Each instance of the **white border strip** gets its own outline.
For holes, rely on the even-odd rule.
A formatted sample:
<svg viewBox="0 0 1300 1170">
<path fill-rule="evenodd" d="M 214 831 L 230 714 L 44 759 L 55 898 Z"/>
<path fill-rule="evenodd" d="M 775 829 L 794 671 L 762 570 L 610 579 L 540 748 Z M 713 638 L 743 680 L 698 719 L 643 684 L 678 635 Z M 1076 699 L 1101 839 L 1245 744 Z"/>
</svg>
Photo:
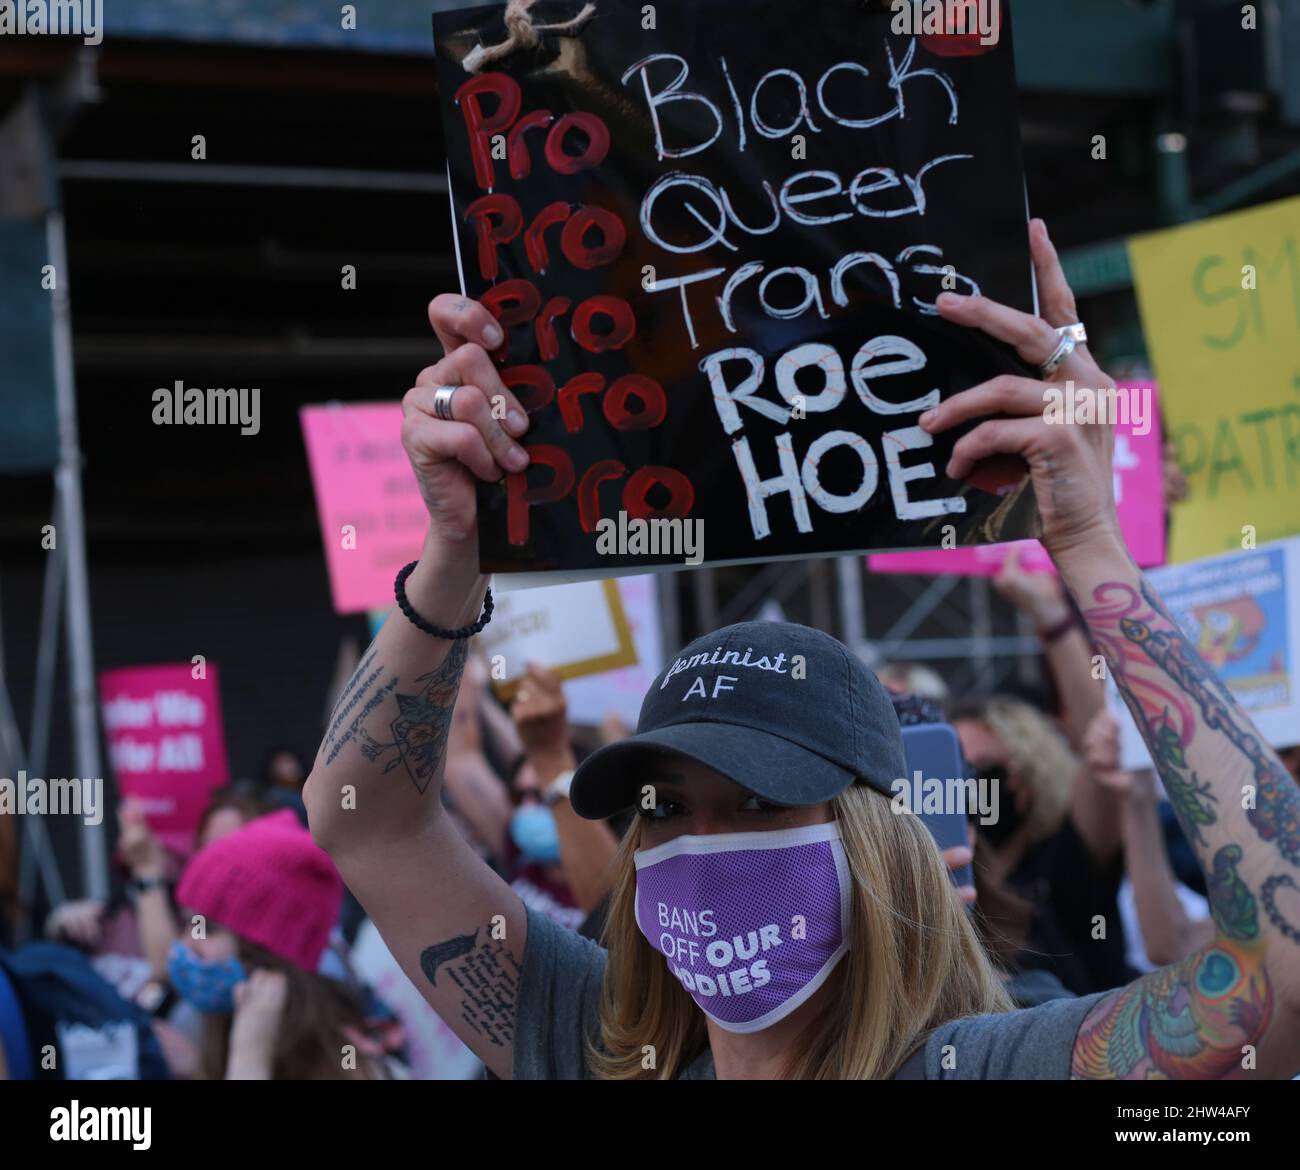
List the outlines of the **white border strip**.
<svg viewBox="0 0 1300 1170">
<path fill-rule="evenodd" d="M 637 851 L 634 856 L 635 867 L 639 870 L 679 855 L 702 855 L 740 850 L 769 850 L 831 841 L 841 842 L 839 823 L 832 821 L 826 823 L 804 826 L 791 829 L 702 835 L 683 835 L 656 847 Z M 847 865 L 841 873 L 841 882 L 847 875 Z M 836 856 L 843 862 L 842 845 Z"/>
</svg>

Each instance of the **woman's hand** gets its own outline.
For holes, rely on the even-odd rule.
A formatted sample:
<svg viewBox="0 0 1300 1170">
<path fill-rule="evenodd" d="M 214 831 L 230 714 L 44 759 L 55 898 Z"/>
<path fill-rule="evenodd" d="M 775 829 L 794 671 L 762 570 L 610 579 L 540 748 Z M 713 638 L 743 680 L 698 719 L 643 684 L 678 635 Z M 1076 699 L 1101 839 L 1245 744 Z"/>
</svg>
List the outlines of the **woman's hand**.
<svg viewBox="0 0 1300 1170">
<path fill-rule="evenodd" d="M 956 873 L 973 862 L 973 849 L 967 846 L 953 846 L 943 850 L 941 854 L 945 864 L 951 873 Z M 974 905 L 977 898 L 975 886 L 965 885 L 957 888 L 957 892 L 962 901 L 968 906 Z"/>
<path fill-rule="evenodd" d="M 1004 375 L 954 396 L 920 418 L 921 427 L 935 435 L 974 419 L 986 419 L 958 441 L 946 472 L 956 480 L 967 477 L 979 461 L 998 455 L 1020 456 L 1028 465 L 1043 524 L 1042 542 L 1055 560 L 1102 540 L 1110 544 L 1121 540 L 1113 495 L 1113 427 L 1108 424 L 1051 423 L 1045 418 L 1048 385 L 1030 378 Z M 1043 222 L 1035 219 L 1030 228 L 1031 249 L 1036 270 L 1042 316 L 1037 318 L 984 298 L 945 293 L 936 303 L 944 319 L 972 327 L 1014 346 L 1022 359 L 1039 367 L 1049 359 L 1060 341 L 1056 329 L 1078 322 L 1077 306 Z M 1086 346 L 1081 344 L 1059 369 L 1054 379 L 1062 388 L 1067 380 L 1094 392 L 1112 388 L 1115 381 L 1098 368 Z"/>
<path fill-rule="evenodd" d="M 528 663 L 526 674 L 520 683 L 510 710 L 526 754 L 539 771 L 559 773 L 572 767 L 567 718 L 567 705 L 560 678 L 551 671 L 535 663 Z"/>
<path fill-rule="evenodd" d="M 247 979 L 234 987 L 235 1010 L 231 1029 L 228 1079 L 259 1079 L 270 1078 L 276 1041 L 278 1037 L 287 997 L 288 977 L 282 972 L 259 968 L 252 971 Z"/>
<path fill-rule="evenodd" d="M 64 902 L 51 912 L 46 921 L 45 933 L 49 939 L 64 940 L 91 951 L 98 946 L 103 936 L 104 903 L 93 899 Z"/>
<path fill-rule="evenodd" d="M 528 431 L 528 417 L 516 397 L 503 383 L 488 352 L 500 346 L 504 334 L 495 318 L 478 302 L 453 294 L 442 294 L 429 305 L 429 319 L 446 353 L 442 360 L 422 371 L 403 400 L 404 418 L 401 437 L 432 521 L 431 534 L 441 547 L 458 546 L 477 564 L 475 477 L 491 483 L 499 482 L 507 472 L 519 472 L 528 466 L 527 454 L 515 440 Z M 435 392 L 442 386 L 457 387 L 450 404 L 454 421 L 443 421 L 434 414 Z"/>
<path fill-rule="evenodd" d="M 1012 543 L 1008 548 L 1006 558 L 994 582 L 994 587 L 1000 595 L 1026 614 L 1039 631 L 1047 631 L 1070 614 L 1059 578 L 1049 573 L 1029 573 L 1021 565 L 1021 546 Z"/>
<path fill-rule="evenodd" d="M 168 859 L 165 849 L 150 828 L 144 815 L 138 806 L 128 801 L 122 805 L 119 811 L 119 847 L 123 857 L 133 876 L 138 879 L 153 879 L 167 877 Z"/>
<path fill-rule="evenodd" d="M 1098 784 L 1117 795 L 1126 796 L 1132 788 L 1132 774 L 1123 768 L 1121 762 L 1119 724 L 1110 710 L 1103 709 L 1091 721 L 1085 733 L 1082 753 L 1085 764 Z"/>
<path fill-rule="evenodd" d="M 1120 727 L 1114 715 L 1104 708 L 1090 723 L 1084 738 L 1082 755 L 1085 763 L 1096 782 L 1117 797 L 1132 800 L 1157 800 L 1158 796 L 1153 773 L 1148 769 L 1125 770 L 1121 762 Z"/>
</svg>

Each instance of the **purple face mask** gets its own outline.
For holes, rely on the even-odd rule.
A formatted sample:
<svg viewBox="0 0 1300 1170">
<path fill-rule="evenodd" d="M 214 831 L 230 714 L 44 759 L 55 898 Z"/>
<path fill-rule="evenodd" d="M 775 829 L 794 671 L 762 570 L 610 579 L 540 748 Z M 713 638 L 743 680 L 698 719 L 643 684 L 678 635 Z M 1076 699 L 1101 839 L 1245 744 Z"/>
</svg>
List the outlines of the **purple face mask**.
<svg viewBox="0 0 1300 1170">
<path fill-rule="evenodd" d="M 852 883 L 837 824 L 828 823 L 787 830 L 679 837 L 661 846 L 636 852 L 638 926 L 705 1014 L 728 1031 L 745 1034 L 765 1029 L 791 1013 L 819 988 L 847 950 Z"/>
</svg>

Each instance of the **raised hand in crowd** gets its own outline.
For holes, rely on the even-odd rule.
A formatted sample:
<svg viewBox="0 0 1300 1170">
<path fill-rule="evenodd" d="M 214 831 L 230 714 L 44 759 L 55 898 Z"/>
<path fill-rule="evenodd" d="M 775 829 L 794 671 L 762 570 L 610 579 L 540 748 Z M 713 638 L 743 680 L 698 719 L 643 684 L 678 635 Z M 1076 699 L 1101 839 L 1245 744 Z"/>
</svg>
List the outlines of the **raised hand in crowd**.
<svg viewBox="0 0 1300 1170">
<path fill-rule="evenodd" d="M 520 682 L 510 709 L 525 754 L 538 770 L 540 782 L 547 784 L 564 771 L 572 771 L 576 763 L 570 742 L 566 703 L 560 679 L 551 671 L 535 663 L 529 663 L 524 677 Z"/>
<path fill-rule="evenodd" d="M 51 911 L 45 921 L 45 936 L 51 940 L 65 941 L 90 951 L 97 948 L 103 936 L 103 918 L 106 908 L 104 903 L 95 899 L 65 901 Z"/>
<path fill-rule="evenodd" d="M 233 989 L 235 1008 L 230 1033 L 226 1080 L 256 1080 L 271 1079 L 278 1037 L 286 1009 L 288 986 L 287 976 L 283 972 L 267 969 L 255 969 Z"/>
<path fill-rule="evenodd" d="M 1104 705 L 1104 686 L 1092 664 L 1092 650 L 1082 626 L 1078 622 L 1060 578 L 1050 573 L 1029 573 L 1023 566 L 1020 546 L 1012 545 L 994 584 L 998 592 L 1029 618 L 1037 634 L 1060 700 L 1062 725 L 1075 752 L 1080 751 L 1083 735 L 1093 718 Z"/>
<path fill-rule="evenodd" d="M 369 670 L 354 676 L 339 701 L 366 703 L 380 687 L 392 693 L 354 732 L 347 728 L 325 736 L 304 791 L 312 833 L 328 852 L 408 976 L 440 1014 L 498 1076 L 511 1076 L 515 1022 L 513 1008 L 528 928 L 525 907 L 506 882 L 480 858 L 442 809 L 442 784 L 453 713 L 468 655 L 468 637 L 436 638 L 396 613 L 375 638 Z M 428 315 L 446 356 L 421 372 L 405 398 L 402 438 L 430 518 L 420 562 L 404 583 L 407 602 L 425 624 L 469 634 L 483 606 L 487 580 L 479 573 L 475 482 L 494 483 L 527 466 L 528 457 L 516 440 L 528 429 L 528 417 L 488 356 L 503 340 L 500 325 L 481 304 L 449 293 L 433 300 Z"/>
<path fill-rule="evenodd" d="M 142 810 L 128 799 L 119 809 L 119 848 L 130 870 L 130 886 L 142 953 L 149 962 L 154 979 L 166 980 L 171 949 L 180 932 L 170 894 L 170 881 L 174 876 L 172 859 L 149 825 Z"/>
<path fill-rule="evenodd" d="M 568 802 L 568 788 L 576 763 L 570 740 L 566 700 L 557 674 L 531 662 L 518 688 L 511 709 L 528 765 L 533 769 L 547 809 L 554 820 L 563 876 L 577 906 L 586 913 L 594 909 L 608 892 L 612 877 L 612 865 L 619 841 L 605 822 L 578 817 Z"/>
<path fill-rule="evenodd" d="M 121 854 L 133 877 L 140 879 L 165 879 L 169 876 L 170 860 L 166 850 L 151 829 L 143 812 L 134 802 L 127 800 L 120 806 L 118 843 Z"/>
<path fill-rule="evenodd" d="M 1086 761 L 1095 779 L 1113 794 L 1120 807 L 1127 870 L 1132 886 L 1143 944 L 1148 960 L 1159 967 L 1181 961 L 1212 940 L 1214 933 L 1213 920 L 1191 918 L 1178 895 L 1176 877 L 1170 863 L 1159 816 L 1160 793 L 1153 773 L 1148 769 L 1125 770 L 1121 765 L 1119 723 L 1109 711 L 1102 711 L 1094 720 L 1086 736 Z"/>
<path fill-rule="evenodd" d="M 484 712 L 495 705 L 488 694 L 488 670 L 480 657 L 472 654 L 467 661 L 466 678 L 457 698 L 448 735 L 448 747 L 444 781 L 448 806 L 470 839 L 489 857 L 500 863 L 504 860 L 511 809 L 507 787 L 485 756 L 482 737 L 482 721 Z"/>
</svg>

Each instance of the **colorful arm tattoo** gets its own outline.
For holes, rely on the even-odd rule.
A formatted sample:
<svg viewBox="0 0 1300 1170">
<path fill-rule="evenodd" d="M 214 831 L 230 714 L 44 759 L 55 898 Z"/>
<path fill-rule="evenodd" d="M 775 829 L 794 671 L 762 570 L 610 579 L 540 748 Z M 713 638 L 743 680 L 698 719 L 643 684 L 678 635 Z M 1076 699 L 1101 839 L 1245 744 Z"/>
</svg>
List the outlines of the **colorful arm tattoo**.
<svg viewBox="0 0 1300 1170">
<path fill-rule="evenodd" d="M 1071 1076 L 1081 1079 L 1227 1079 L 1242 1074 L 1248 1046 L 1257 1044 L 1272 1015 L 1272 990 L 1263 965 L 1254 898 L 1235 871 L 1242 850 L 1226 845 L 1216 856 L 1210 894 L 1221 937 L 1185 960 L 1155 972 L 1101 999 L 1087 1016 L 1075 1040 Z"/>
<path fill-rule="evenodd" d="M 1274 998 L 1264 960 L 1266 938 L 1259 919 L 1260 906 L 1276 935 L 1300 945 L 1300 930 L 1278 909 L 1278 890 L 1298 888 L 1289 873 L 1266 878 L 1256 895 L 1238 869 L 1247 854 L 1240 843 L 1222 843 L 1230 828 L 1220 822 L 1220 800 L 1234 804 L 1239 790 L 1248 825 L 1286 862 L 1300 867 L 1300 791 L 1224 685 L 1200 657 L 1144 580 L 1139 587 L 1115 581 L 1097 586 L 1085 615 L 1094 640 L 1109 662 L 1119 690 L 1142 733 L 1176 815 L 1205 868 L 1218 938 L 1195 954 L 1101 999 L 1088 1015 L 1076 1039 L 1072 1072 L 1080 1078 L 1223 1078 L 1242 1074 L 1247 1046 L 1257 1045 L 1273 1014 Z M 1222 756 L 1235 776 L 1207 779 L 1198 773 L 1193 754 L 1202 762 Z M 1190 752 L 1195 737 L 1222 737 L 1210 751 Z M 1257 846 L 1249 857 L 1257 873 L 1261 859 Z"/>
</svg>

